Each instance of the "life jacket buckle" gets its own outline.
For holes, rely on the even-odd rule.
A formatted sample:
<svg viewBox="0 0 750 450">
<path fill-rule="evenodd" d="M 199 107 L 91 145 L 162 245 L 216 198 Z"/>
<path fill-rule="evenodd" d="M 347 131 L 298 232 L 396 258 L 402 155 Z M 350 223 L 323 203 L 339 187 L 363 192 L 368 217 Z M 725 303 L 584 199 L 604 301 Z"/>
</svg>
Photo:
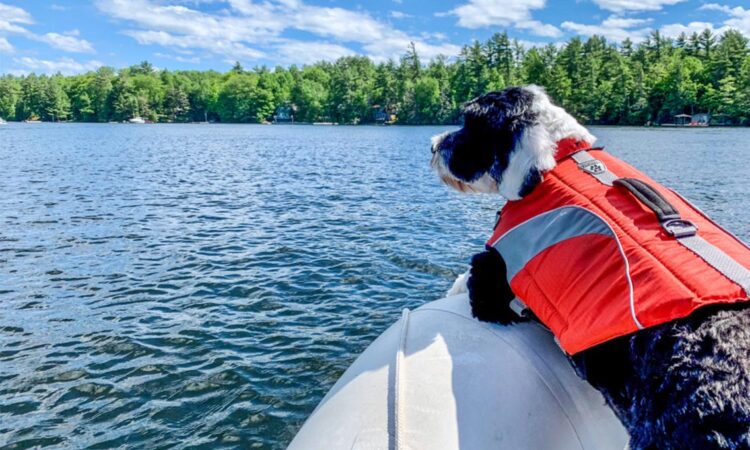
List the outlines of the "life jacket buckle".
<svg viewBox="0 0 750 450">
<path fill-rule="evenodd" d="M 685 219 L 676 218 L 674 219 L 667 220 L 661 223 L 662 228 L 671 236 L 679 239 L 696 235 L 698 230 L 697 226 L 690 221 Z"/>
<path fill-rule="evenodd" d="M 509 306 L 511 310 L 521 318 L 529 318 L 529 314 L 530 312 L 526 304 L 524 303 L 516 297 L 510 301 Z"/>
</svg>

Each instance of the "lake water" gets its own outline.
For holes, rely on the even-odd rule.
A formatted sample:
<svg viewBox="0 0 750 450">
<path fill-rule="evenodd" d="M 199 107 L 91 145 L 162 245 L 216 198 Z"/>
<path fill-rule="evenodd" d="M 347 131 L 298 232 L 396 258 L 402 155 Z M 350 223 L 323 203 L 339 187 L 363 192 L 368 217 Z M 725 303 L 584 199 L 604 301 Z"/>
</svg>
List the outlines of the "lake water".
<svg viewBox="0 0 750 450">
<path fill-rule="evenodd" d="M 320 127 L 306 126 L 10 124 L 0 130 L 0 446 L 66 448 L 233 448 L 240 447 L 283 448 L 340 374 L 373 339 L 399 317 L 400 311 L 440 297 L 489 235 L 499 197 L 458 195 L 440 184 L 429 168 L 429 137 L 448 127 Z M 749 129 L 681 129 L 593 128 L 607 148 L 683 194 L 745 240 L 750 240 Z"/>
</svg>

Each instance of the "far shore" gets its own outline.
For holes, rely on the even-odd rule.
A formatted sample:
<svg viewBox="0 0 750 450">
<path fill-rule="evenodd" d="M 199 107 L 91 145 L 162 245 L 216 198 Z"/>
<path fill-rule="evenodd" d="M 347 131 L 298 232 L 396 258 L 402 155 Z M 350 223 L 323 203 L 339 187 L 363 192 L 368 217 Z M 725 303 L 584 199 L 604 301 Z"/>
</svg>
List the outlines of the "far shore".
<svg viewBox="0 0 750 450">
<path fill-rule="evenodd" d="M 70 121 L 34 121 L 30 122 L 24 121 L 6 121 L 7 124 L 39 125 L 44 124 L 79 124 L 102 125 L 124 125 L 133 126 L 156 125 L 237 125 L 310 126 L 323 127 L 327 126 L 358 127 L 435 127 L 439 126 L 454 127 L 461 126 L 456 123 L 443 124 L 439 123 L 431 124 L 401 124 L 397 123 L 389 124 L 368 123 L 360 124 L 319 123 L 303 122 L 268 122 L 264 123 L 246 122 L 152 122 L 141 124 L 136 124 L 125 122 L 92 122 Z M 699 126 L 687 126 L 670 124 L 654 125 L 630 125 L 608 124 L 583 124 L 586 126 L 599 127 L 638 128 L 661 129 L 696 129 L 719 128 L 748 128 L 750 125 L 721 125 Z"/>
</svg>

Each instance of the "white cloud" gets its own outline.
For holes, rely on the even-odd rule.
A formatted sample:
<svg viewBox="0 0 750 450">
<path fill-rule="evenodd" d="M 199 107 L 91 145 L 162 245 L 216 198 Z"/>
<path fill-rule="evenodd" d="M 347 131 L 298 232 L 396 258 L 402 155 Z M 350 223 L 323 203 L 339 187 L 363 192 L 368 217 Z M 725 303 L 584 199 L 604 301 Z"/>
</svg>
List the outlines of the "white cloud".
<svg viewBox="0 0 750 450">
<path fill-rule="evenodd" d="M 0 19 L 0 33 L 17 34 L 24 35 L 31 33 L 26 29 L 11 22 Z"/>
<path fill-rule="evenodd" d="M 9 54 L 14 52 L 14 48 L 6 38 L 2 37 L 0 37 L 0 53 L 5 53 Z"/>
<path fill-rule="evenodd" d="M 728 6 L 715 3 L 709 3 L 703 5 L 698 9 L 703 10 L 716 10 L 724 12 L 728 14 L 731 14 L 732 10 L 732 8 Z"/>
<path fill-rule="evenodd" d="M 603 9 L 619 13 L 627 11 L 656 11 L 660 10 L 665 6 L 673 5 L 687 0 L 593 0 L 593 2 Z"/>
<path fill-rule="evenodd" d="M 650 22 L 650 19 L 639 19 L 625 18 L 617 16 L 610 16 L 599 24 L 584 24 L 568 21 L 561 23 L 562 28 L 583 36 L 591 36 L 595 35 L 602 36 L 611 41 L 620 42 L 626 39 L 629 39 L 634 42 L 644 41 L 652 29 L 647 27 L 641 27 Z"/>
<path fill-rule="evenodd" d="M 31 15 L 26 11 L 21 8 L 13 6 L 0 3 L 0 21 L 12 23 L 32 24 L 34 23 Z"/>
<path fill-rule="evenodd" d="M 610 16 L 602 22 L 602 25 L 606 27 L 621 28 L 626 29 L 648 24 L 653 20 L 651 19 L 643 19 L 627 18 L 615 16 Z"/>
<path fill-rule="evenodd" d="M 165 47 L 184 49 L 200 49 L 207 50 L 215 54 L 224 55 L 238 59 L 254 59 L 266 56 L 263 52 L 246 46 L 240 43 L 222 39 L 216 40 L 206 39 L 202 37 L 185 35 L 180 36 L 161 31 L 126 30 L 123 33 L 133 38 L 139 43 L 145 45 L 159 45 Z"/>
<path fill-rule="evenodd" d="M 393 10 L 389 12 L 389 16 L 392 18 L 397 19 L 403 19 L 407 18 L 412 17 L 412 15 L 399 11 Z"/>
<path fill-rule="evenodd" d="M 18 24 L 28 25 L 34 23 L 30 14 L 21 8 L 0 3 L 0 33 L 24 34 L 28 33 L 28 30 Z"/>
<path fill-rule="evenodd" d="M 309 64 L 321 61 L 331 61 L 341 57 L 354 55 L 357 53 L 344 46 L 322 42 L 314 42 L 290 41 L 279 45 L 279 54 L 285 63 L 305 64 Z"/>
<path fill-rule="evenodd" d="M 724 21 L 722 31 L 729 28 L 733 28 L 747 35 L 750 35 L 750 10 L 738 6 L 736 7 L 731 7 L 712 3 L 701 5 L 701 10 L 715 10 L 723 12 L 731 17 Z"/>
<path fill-rule="evenodd" d="M 89 41 L 75 37 L 75 35 L 53 33 L 51 32 L 34 38 L 38 40 L 46 43 L 54 48 L 68 52 L 85 53 L 94 53 L 94 49 L 92 45 Z"/>
<path fill-rule="evenodd" d="M 354 51 L 342 44 L 358 43 L 366 54 L 376 60 L 398 57 L 405 52 L 410 42 L 414 41 L 420 55 L 426 59 L 442 53 L 452 57 L 461 49 L 457 46 L 444 43 L 431 43 L 432 39 L 410 35 L 376 19 L 367 12 L 336 7 L 311 6 L 300 0 L 268 0 L 260 4 L 249 0 L 215 0 L 226 5 L 229 9 L 202 11 L 184 6 L 189 1 L 168 4 L 165 0 L 96 0 L 99 9 L 113 18 L 129 22 L 134 27 L 123 32 L 145 45 L 158 45 L 175 49 L 202 49 L 228 60 L 252 60 L 278 53 L 284 59 L 290 57 L 289 48 L 303 48 L 306 42 L 289 39 L 281 35 L 288 30 L 304 31 L 333 42 L 316 42 L 308 46 L 312 55 L 314 49 L 329 49 L 330 55 L 320 52 L 316 53 L 324 59 Z M 310 61 L 310 56 L 300 54 L 297 61 Z"/>
<path fill-rule="evenodd" d="M 37 34 L 18 24 L 29 25 L 35 24 L 32 17 L 28 12 L 20 8 L 0 3 L 0 34 L 6 33 L 19 35 L 29 39 L 45 43 L 54 48 L 68 52 L 87 53 L 93 53 L 94 49 L 92 45 L 89 41 L 77 37 L 79 34 L 78 30 L 62 34 L 53 32 L 49 32 L 44 34 Z"/>
<path fill-rule="evenodd" d="M 46 60 L 28 57 L 13 58 L 15 63 L 31 71 L 36 72 L 53 74 L 58 72 L 66 75 L 70 75 L 90 71 L 95 70 L 104 65 L 98 61 L 79 62 L 69 58 L 61 58 L 57 60 Z"/>
<path fill-rule="evenodd" d="M 687 24 L 680 24 L 678 23 L 665 25 L 660 28 L 660 32 L 667 37 L 676 37 L 683 33 L 690 35 L 695 32 L 699 33 L 706 29 L 712 30 L 715 33 L 721 33 L 726 30 L 724 28 L 716 29 L 712 23 L 706 22 L 699 22 L 691 22 Z"/>
<path fill-rule="evenodd" d="M 198 56 L 189 57 L 185 57 L 177 55 L 171 55 L 157 52 L 153 55 L 158 58 L 175 60 L 175 61 L 192 64 L 200 64 L 201 60 Z"/>
<path fill-rule="evenodd" d="M 558 28 L 549 24 L 544 24 L 539 21 L 532 19 L 531 10 L 545 8 L 546 0 L 469 0 L 469 2 L 451 10 L 448 14 L 458 16 L 458 26 L 473 29 L 494 26 L 511 26 L 525 30 L 536 35 L 550 37 L 559 37 L 562 33 Z"/>
<path fill-rule="evenodd" d="M 448 39 L 448 37 L 445 33 L 439 32 L 420 32 L 419 36 L 424 39 L 431 39 L 439 41 L 443 41 Z"/>
<path fill-rule="evenodd" d="M 265 39 L 270 35 L 276 35 L 284 29 L 282 22 L 268 8 L 254 4 L 247 0 L 229 0 L 233 8 L 242 13 L 240 17 L 225 15 L 213 15 L 178 5 L 163 6 L 148 0 L 98 0 L 96 3 L 100 10 L 115 18 L 131 22 L 149 31 L 165 32 L 176 35 L 182 35 L 206 40 L 217 39 L 232 41 L 248 41 Z"/>
<path fill-rule="evenodd" d="M 301 30 L 323 36 L 332 37 L 343 41 L 368 42 L 381 38 L 383 34 L 388 33 L 403 34 L 399 31 L 390 28 L 386 25 L 379 22 L 366 13 L 339 8 L 317 7 L 304 5 L 300 2 L 292 0 L 294 11 L 290 16 L 292 27 Z"/>
<path fill-rule="evenodd" d="M 539 36 L 546 37 L 559 37 L 563 34 L 558 28 L 550 24 L 545 24 L 539 21 L 534 20 L 525 21 L 516 23 L 514 27 L 525 30 L 532 34 Z"/>
<path fill-rule="evenodd" d="M 407 50 L 411 42 L 414 42 L 416 50 L 419 56 L 424 62 L 440 55 L 452 56 L 457 55 L 460 51 L 460 47 L 449 43 L 435 44 L 428 44 L 418 40 L 415 40 L 403 34 L 396 34 L 394 35 L 386 35 L 376 42 L 364 45 L 365 52 L 376 62 L 382 62 L 388 59 L 403 55 Z"/>
</svg>

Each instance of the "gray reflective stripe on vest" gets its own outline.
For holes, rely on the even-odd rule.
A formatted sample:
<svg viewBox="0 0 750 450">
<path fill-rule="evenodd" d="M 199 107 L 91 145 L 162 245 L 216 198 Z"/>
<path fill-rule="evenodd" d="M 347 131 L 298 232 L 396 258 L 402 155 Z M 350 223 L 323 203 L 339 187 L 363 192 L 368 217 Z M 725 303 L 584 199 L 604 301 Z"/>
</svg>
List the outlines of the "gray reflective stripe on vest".
<svg viewBox="0 0 750 450">
<path fill-rule="evenodd" d="M 556 244 L 569 239 L 590 234 L 606 236 L 612 238 L 617 245 L 624 264 L 624 268 L 629 290 L 627 299 L 632 318 L 635 324 L 639 329 L 643 328 L 635 315 L 634 294 L 628 259 L 614 231 L 608 223 L 603 218 L 588 210 L 578 206 L 565 206 L 543 213 L 517 225 L 501 236 L 498 240 L 491 244 L 502 256 L 506 264 L 507 272 L 507 279 L 509 283 L 536 255 Z"/>
<path fill-rule="evenodd" d="M 739 263 L 724 252 L 698 235 L 675 237 L 678 242 L 690 250 L 728 279 L 738 285 L 744 290 L 746 295 L 750 295 L 750 270 Z M 613 182 L 619 178 L 609 170 L 603 162 L 597 160 L 586 151 L 581 151 L 571 155 L 581 170 L 593 176 L 603 184 L 613 187 Z M 690 203 L 683 199 L 686 203 Z"/>
<path fill-rule="evenodd" d="M 524 268 L 529 261 L 544 250 L 565 240 L 589 234 L 598 234 L 616 238 L 615 234 L 605 222 L 593 213 L 580 207 L 570 206 L 549 211 L 534 217 L 508 231 L 493 244 L 503 257 L 507 268 L 507 277 L 509 282 Z"/>
</svg>

